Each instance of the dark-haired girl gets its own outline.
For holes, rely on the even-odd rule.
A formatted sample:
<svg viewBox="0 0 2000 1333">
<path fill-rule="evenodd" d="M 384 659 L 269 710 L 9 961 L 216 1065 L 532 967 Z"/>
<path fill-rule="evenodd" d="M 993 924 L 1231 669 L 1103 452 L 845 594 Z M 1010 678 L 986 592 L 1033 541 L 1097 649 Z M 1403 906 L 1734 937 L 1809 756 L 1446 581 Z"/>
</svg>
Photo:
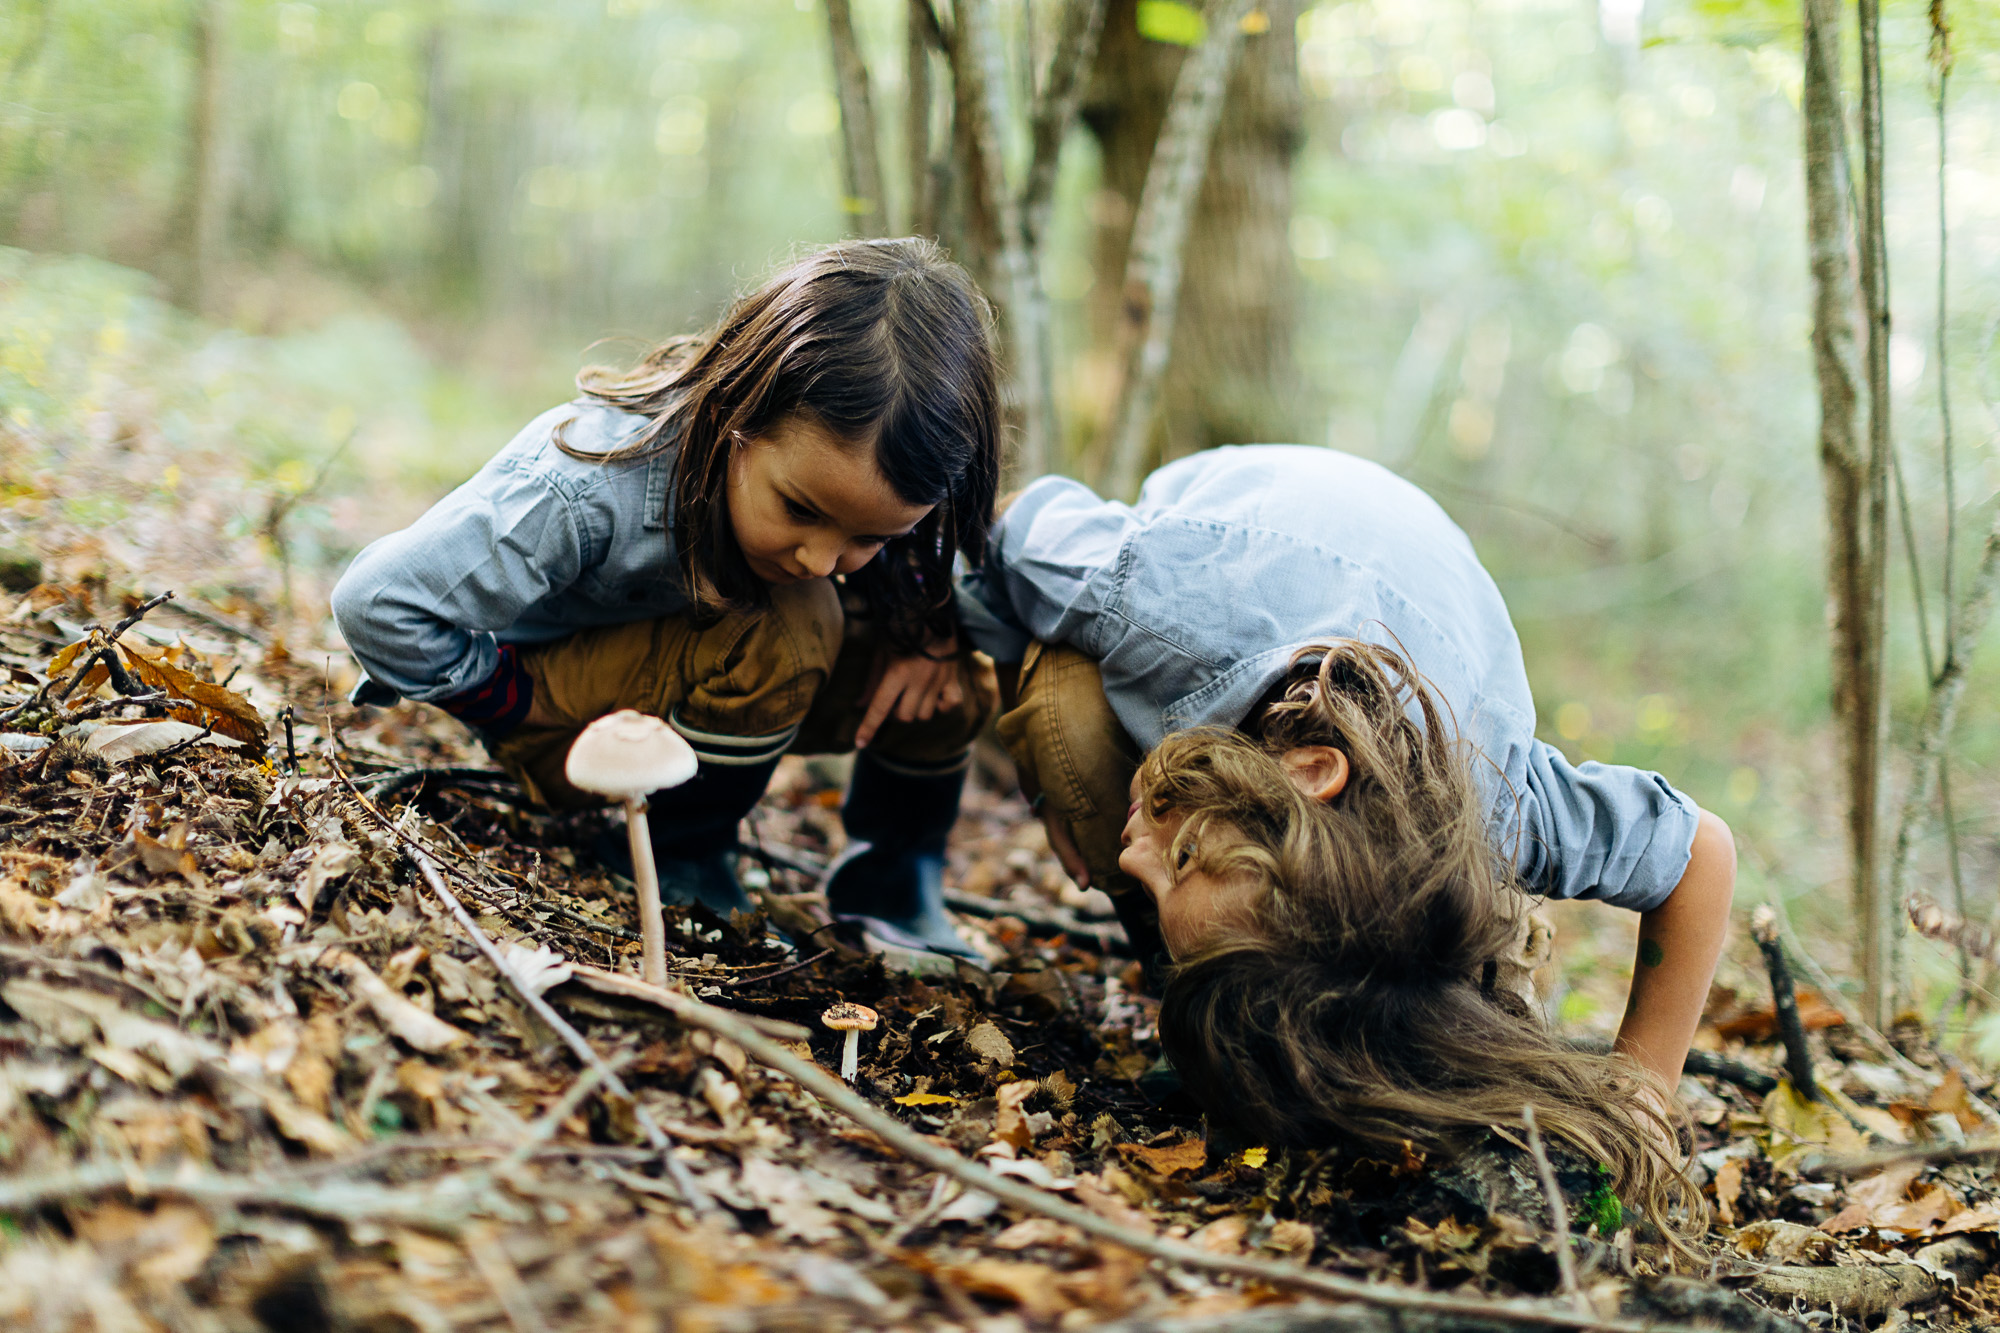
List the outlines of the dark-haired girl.
<svg viewBox="0 0 2000 1333">
<path fill-rule="evenodd" d="M 1324 448 L 1257 446 L 1206 451 L 1155 472 L 1134 506 L 1102 500 L 1074 481 L 1043 479 L 1015 498 L 995 528 L 984 569 L 962 582 L 962 618 L 1014 697 L 998 724 L 1071 874 L 1110 893 L 1135 941 L 1168 955 L 1161 1034 L 1189 1089 L 1270 1142 L 1452 1143 L 1534 1101 L 1546 1121 L 1649 1196 L 1673 1173 L 1661 1146 L 1672 1096 L 1720 950 L 1735 870 L 1729 830 L 1654 772 L 1568 759 L 1534 735 L 1534 709 L 1519 645 L 1501 596 L 1461 530 L 1423 492 L 1377 465 Z M 1539 896 L 1599 898 L 1641 913 L 1639 956 L 1615 1058 L 1576 1056 L 1551 1041 L 1512 985 L 1524 916 L 1516 886 Z"/>
<path fill-rule="evenodd" d="M 474 726 L 495 758 L 536 797 L 560 808 L 596 803 L 562 776 L 570 740 L 599 715 L 629 707 L 664 718 L 693 744 L 701 765 L 695 781 L 660 796 L 651 824 L 664 899 L 730 912 L 750 906 L 733 872 L 736 831 L 784 753 L 861 749 L 843 811 L 851 846 L 829 882 L 830 906 L 893 946 L 966 953 L 941 908 L 939 875 L 974 736 L 992 708 L 992 687 L 959 644 L 950 593 L 954 557 L 982 558 L 999 467 L 997 386 L 988 307 L 966 274 L 926 241 L 846 242 L 811 253 L 737 301 L 712 330 L 661 344 L 629 372 L 590 369 L 579 377 L 580 398 L 541 415 L 475 475 L 411 526 L 364 549 L 334 589 L 333 614 L 365 673 L 356 702 L 428 701 Z"/>
</svg>

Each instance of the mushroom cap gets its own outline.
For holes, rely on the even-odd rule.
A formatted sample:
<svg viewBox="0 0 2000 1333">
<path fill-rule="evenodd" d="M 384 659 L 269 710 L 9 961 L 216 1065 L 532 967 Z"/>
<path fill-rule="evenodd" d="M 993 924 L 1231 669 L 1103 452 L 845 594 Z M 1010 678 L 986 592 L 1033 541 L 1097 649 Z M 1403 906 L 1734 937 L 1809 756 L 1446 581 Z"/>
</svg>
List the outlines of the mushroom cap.
<svg viewBox="0 0 2000 1333">
<path fill-rule="evenodd" d="M 844 1031 L 865 1031 L 875 1029 L 879 1018 L 875 1010 L 850 1002 L 843 1002 L 831 1006 L 822 1014 L 822 1023 L 829 1029 Z"/>
<path fill-rule="evenodd" d="M 619 798 L 629 798 L 682 784 L 695 775 L 699 763 L 691 746 L 663 720 L 628 709 L 602 716 L 585 728 L 572 744 L 564 767 L 567 780 L 582 790 Z"/>
</svg>

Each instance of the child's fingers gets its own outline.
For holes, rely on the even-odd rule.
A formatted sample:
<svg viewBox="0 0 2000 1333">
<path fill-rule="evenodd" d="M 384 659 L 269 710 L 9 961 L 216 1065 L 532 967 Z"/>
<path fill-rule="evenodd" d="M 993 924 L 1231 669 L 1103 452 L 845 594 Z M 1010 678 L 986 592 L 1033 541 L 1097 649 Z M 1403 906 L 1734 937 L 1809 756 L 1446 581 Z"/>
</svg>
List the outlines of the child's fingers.
<svg viewBox="0 0 2000 1333">
<path fill-rule="evenodd" d="M 856 748 L 864 748 L 871 743 L 876 733 L 889 716 L 903 692 L 902 682 L 892 667 L 878 684 L 856 734 Z"/>
</svg>

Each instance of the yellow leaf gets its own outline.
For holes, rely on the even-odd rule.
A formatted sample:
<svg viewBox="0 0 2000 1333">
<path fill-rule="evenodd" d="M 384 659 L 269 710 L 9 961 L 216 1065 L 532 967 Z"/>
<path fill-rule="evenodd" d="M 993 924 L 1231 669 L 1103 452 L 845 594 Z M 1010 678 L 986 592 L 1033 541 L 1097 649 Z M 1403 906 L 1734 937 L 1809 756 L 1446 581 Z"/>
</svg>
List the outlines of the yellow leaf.
<svg viewBox="0 0 2000 1333">
<path fill-rule="evenodd" d="M 1268 1158 L 1268 1149 L 1264 1147 L 1253 1147 L 1243 1151 L 1241 1158 L 1243 1165 L 1252 1169 L 1260 1169 L 1264 1167 Z"/>
<path fill-rule="evenodd" d="M 1786 1081 L 1782 1080 L 1763 1102 L 1764 1119 L 1772 1132 L 1769 1155 L 1774 1165 L 1782 1167 L 1809 1150 L 1818 1149 L 1836 1155 L 1854 1155 L 1867 1150 L 1866 1140 L 1831 1101 L 1808 1102 Z"/>
<path fill-rule="evenodd" d="M 893 1099 L 896 1104 L 908 1106 L 957 1105 L 957 1098 L 944 1095 L 924 1092 L 911 1094 Z"/>
</svg>

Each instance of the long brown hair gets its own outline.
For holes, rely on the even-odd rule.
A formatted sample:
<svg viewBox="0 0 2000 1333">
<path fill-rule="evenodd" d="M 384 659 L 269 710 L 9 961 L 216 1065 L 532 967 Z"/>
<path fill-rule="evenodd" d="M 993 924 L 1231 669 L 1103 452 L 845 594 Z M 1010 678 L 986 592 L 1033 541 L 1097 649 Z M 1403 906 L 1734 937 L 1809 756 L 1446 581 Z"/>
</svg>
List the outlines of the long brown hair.
<svg viewBox="0 0 2000 1333">
<path fill-rule="evenodd" d="M 804 416 L 848 445 L 870 448 L 879 468 L 902 501 L 935 507 L 912 533 L 891 542 L 855 578 L 886 613 L 890 639 L 905 651 L 951 632 L 950 594 L 953 557 L 961 551 L 976 565 L 983 557 L 1000 467 L 1000 414 L 990 308 L 968 275 L 926 239 L 845 241 L 810 252 L 737 301 L 707 333 L 662 342 L 630 370 L 587 367 L 576 380 L 583 395 L 653 421 L 614 457 L 644 457 L 678 445 L 668 519 L 692 603 L 703 614 L 766 603 L 767 590 L 743 559 L 727 515 L 727 472 L 732 444 L 763 434 L 786 417 Z"/>
<path fill-rule="evenodd" d="M 1160 1036 L 1188 1089 L 1270 1146 L 1395 1150 L 1406 1139 L 1431 1152 L 1461 1152 L 1484 1137 L 1490 1125 L 1518 1125 L 1529 1102 L 1543 1127 L 1610 1171 L 1614 1190 L 1672 1236 L 1705 1222 L 1703 1200 L 1659 1142 L 1676 1128 L 1636 1094 L 1658 1082 L 1625 1058 L 1584 1053 L 1560 1043 L 1519 997 L 1494 985 L 1495 962 L 1513 946 L 1522 894 L 1496 851 L 1465 752 L 1431 691 L 1397 652 L 1344 639 L 1302 651 L 1280 698 L 1264 712 L 1258 737 L 1209 728 L 1172 735 L 1145 760 L 1139 782 L 1149 809 L 1186 813 L 1168 862 L 1188 861 L 1215 874 L 1250 873 L 1259 887 L 1250 923 L 1175 961 L 1162 1002 Z M 1315 801 L 1289 781 L 1278 755 L 1306 745 L 1331 745 L 1348 755 L 1346 787 L 1330 802 Z M 1222 828 L 1241 837 L 1207 837 Z"/>
</svg>

